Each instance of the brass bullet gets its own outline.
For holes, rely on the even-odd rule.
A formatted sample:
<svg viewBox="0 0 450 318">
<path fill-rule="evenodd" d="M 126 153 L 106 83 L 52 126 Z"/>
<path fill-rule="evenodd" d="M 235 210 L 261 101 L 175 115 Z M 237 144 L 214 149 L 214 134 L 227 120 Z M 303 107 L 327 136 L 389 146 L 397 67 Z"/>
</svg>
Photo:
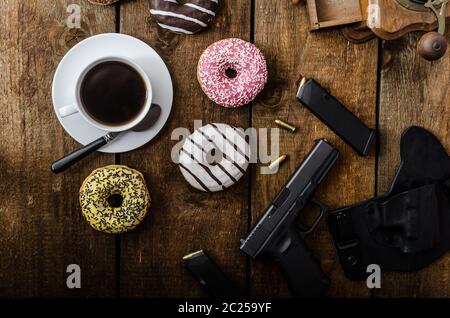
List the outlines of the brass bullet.
<svg viewBox="0 0 450 318">
<path fill-rule="evenodd" d="M 296 131 L 296 127 L 290 124 L 278 119 L 276 119 L 275 122 L 278 126 L 287 130 L 293 133 Z"/>
<path fill-rule="evenodd" d="M 190 259 L 196 255 L 203 252 L 203 250 L 199 250 L 199 251 L 194 252 L 187 255 L 183 257 L 183 260 L 187 260 Z"/>
<path fill-rule="evenodd" d="M 275 170 L 287 159 L 287 155 L 284 155 L 280 157 L 272 162 L 268 167 L 270 170 Z"/>
<path fill-rule="evenodd" d="M 298 89 L 297 94 L 297 96 L 299 96 L 301 91 L 307 80 L 307 78 L 303 77 L 301 77 L 301 78 Z"/>
</svg>

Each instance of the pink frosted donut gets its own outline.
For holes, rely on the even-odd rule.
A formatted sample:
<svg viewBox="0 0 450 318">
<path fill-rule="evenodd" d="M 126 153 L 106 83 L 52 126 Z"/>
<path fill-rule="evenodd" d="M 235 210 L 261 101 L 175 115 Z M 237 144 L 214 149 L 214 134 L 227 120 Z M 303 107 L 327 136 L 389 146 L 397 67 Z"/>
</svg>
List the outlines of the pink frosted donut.
<svg viewBox="0 0 450 318">
<path fill-rule="evenodd" d="M 260 50 L 252 44 L 246 41 L 235 38 L 220 40 L 207 48 L 200 58 L 198 66 L 198 79 L 201 86 L 206 95 L 214 102 L 225 107 L 240 107 L 249 103 L 255 99 L 258 94 L 262 91 L 267 81 L 268 74 L 266 61 Z"/>
</svg>

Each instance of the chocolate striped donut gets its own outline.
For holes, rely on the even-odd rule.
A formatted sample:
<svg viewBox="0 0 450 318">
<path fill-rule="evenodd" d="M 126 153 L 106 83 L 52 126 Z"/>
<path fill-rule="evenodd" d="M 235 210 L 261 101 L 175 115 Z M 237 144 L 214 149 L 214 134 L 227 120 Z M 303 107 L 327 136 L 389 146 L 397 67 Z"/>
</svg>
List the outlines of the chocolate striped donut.
<svg viewBox="0 0 450 318">
<path fill-rule="evenodd" d="M 245 173 L 250 161 L 250 145 L 245 139 L 243 131 L 229 125 L 212 123 L 198 129 L 186 139 L 180 152 L 179 163 L 180 170 L 187 181 L 190 185 L 199 190 L 206 192 L 215 192 L 224 190 L 228 188 L 238 181 Z"/>
<path fill-rule="evenodd" d="M 149 0 L 150 4 L 150 13 L 157 21 L 159 26 L 173 32 L 187 34 L 193 34 L 198 32 L 209 25 L 211 21 L 215 16 L 218 10 L 218 0 L 193 0 L 181 5 L 177 0 Z"/>
</svg>

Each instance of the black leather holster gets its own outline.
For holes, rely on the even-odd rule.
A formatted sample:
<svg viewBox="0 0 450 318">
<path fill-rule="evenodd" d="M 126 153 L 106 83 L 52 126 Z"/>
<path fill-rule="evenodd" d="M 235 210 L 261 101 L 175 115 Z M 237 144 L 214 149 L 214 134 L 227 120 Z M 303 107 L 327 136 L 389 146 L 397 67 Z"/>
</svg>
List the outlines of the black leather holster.
<svg viewBox="0 0 450 318">
<path fill-rule="evenodd" d="M 378 264 L 383 271 L 415 271 L 430 264 L 450 249 L 450 158 L 445 149 L 434 135 L 420 127 L 412 127 L 403 133 L 401 141 L 401 163 L 389 191 L 386 195 L 330 212 L 328 223 L 341 264 L 347 277 L 353 280 L 365 279 L 367 266 L 371 264 Z"/>
</svg>

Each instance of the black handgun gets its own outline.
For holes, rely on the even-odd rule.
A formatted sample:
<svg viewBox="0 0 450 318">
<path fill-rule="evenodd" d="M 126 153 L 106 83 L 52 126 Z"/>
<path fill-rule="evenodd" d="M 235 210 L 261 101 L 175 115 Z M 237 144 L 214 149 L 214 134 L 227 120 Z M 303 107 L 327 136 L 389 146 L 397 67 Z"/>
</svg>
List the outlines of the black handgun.
<svg viewBox="0 0 450 318">
<path fill-rule="evenodd" d="M 280 192 L 271 203 L 262 217 L 245 240 L 241 240 L 241 245 L 240 249 L 254 259 L 260 254 L 266 254 L 273 258 L 281 267 L 285 279 L 292 296 L 297 297 L 319 297 L 325 294 L 329 286 L 329 281 L 318 263 L 304 244 L 304 237 L 315 229 L 329 209 L 319 201 L 313 198 L 313 193 L 335 163 L 339 156 L 339 151 L 323 139 L 318 141 L 314 147 Z M 298 214 L 310 201 L 320 207 L 320 214 L 310 226 L 297 222 Z"/>
</svg>

